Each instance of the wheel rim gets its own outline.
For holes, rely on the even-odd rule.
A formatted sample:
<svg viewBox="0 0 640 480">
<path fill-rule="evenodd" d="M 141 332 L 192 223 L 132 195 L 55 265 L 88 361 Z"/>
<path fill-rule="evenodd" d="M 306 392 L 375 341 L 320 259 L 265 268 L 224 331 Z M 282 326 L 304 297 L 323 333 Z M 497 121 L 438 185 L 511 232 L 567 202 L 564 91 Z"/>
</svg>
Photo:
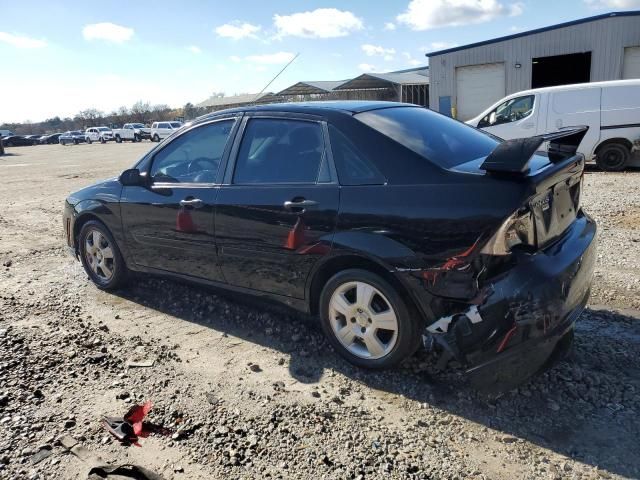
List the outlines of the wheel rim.
<svg viewBox="0 0 640 480">
<path fill-rule="evenodd" d="M 624 161 L 624 154 L 619 149 L 615 148 L 610 148 L 606 150 L 604 157 L 604 166 L 611 168 L 619 168 Z"/>
<path fill-rule="evenodd" d="M 354 281 L 343 284 L 334 291 L 329 303 L 329 312 L 331 328 L 338 342 L 352 354 L 360 358 L 373 360 L 381 358 L 389 354 L 393 349 L 397 341 L 399 327 L 396 313 L 388 299 L 375 287 L 364 282 Z"/>
<path fill-rule="evenodd" d="M 115 269 L 115 264 L 113 250 L 107 237 L 97 230 L 91 230 L 87 235 L 85 239 L 85 258 L 90 269 L 101 281 L 106 282 L 110 281 L 113 276 Z"/>
</svg>

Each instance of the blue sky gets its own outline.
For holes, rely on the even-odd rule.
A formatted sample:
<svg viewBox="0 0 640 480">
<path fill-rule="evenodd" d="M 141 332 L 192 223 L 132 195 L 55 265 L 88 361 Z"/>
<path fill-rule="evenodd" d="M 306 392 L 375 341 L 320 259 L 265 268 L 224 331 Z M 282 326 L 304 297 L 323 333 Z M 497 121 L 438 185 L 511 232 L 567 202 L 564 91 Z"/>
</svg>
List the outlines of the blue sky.
<svg viewBox="0 0 640 480">
<path fill-rule="evenodd" d="M 55 115 L 70 116 L 83 109 L 94 107 L 107 112 L 141 100 L 178 106 L 202 101 L 215 92 L 224 92 L 228 95 L 260 91 L 296 52 L 301 55 L 268 90 L 278 91 L 300 80 L 332 80 L 349 78 L 366 71 L 387 71 L 425 65 L 427 52 L 611 11 L 640 8 L 640 0 L 418 0 L 264 1 L 113 1 L 97 2 L 0 0 L 0 122 L 39 121 Z"/>
</svg>

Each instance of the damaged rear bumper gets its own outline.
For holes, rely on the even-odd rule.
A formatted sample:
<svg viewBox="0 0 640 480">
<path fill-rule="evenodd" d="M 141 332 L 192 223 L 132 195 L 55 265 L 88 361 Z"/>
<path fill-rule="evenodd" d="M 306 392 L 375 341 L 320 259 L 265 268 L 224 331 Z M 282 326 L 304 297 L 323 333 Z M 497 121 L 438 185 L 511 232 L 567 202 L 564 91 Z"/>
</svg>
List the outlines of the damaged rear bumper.
<svg viewBox="0 0 640 480">
<path fill-rule="evenodd" d="M 596 257 L 596 224 L 588 215 L 581 213 L 560 239 L 552 245 L 536 253 L 513 252 L 513 267 L 500 275 L 483 282 L 482 287 L 487 294 L 479 305 L 470 305 L 466 311 L 437 321 L 427 327 L 425 337 L 438 350 L 441 357 L 456 360 L 466 370 L 472 383 L 479 389 L 510 388 L 522 382 L 549 364 L 572 337 L 574 324 L 587 303 Z M 439 322 L 441 329 L 433 329 Z"/>
</svg>

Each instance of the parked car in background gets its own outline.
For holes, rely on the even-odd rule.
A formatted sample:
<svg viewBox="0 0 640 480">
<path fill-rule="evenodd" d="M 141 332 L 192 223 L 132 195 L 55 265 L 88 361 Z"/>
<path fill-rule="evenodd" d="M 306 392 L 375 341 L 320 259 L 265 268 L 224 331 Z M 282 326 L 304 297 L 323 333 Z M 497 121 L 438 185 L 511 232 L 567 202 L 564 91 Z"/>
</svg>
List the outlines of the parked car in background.
<svg viewBox="0 0 640 480">
<path fill-rule="evenodd" d="M 504 139 L 510 139 L 538 135 L 543 133 L 556 131 L 565 127 L 584 125 L 590 128 L 578 148 L 578 152 L 583 154 L 588 161 L 594 160 L 601 169 L 608 171 L 619 171 L 628 166 L 640 166 L 640 156 L 633 155 L 634 143 L 640 140 L 640 80 L 621 80 L 615 81 L 598 82 L 542 88 L 515 93 L 504 98 L 473 119 L 465 122 Z"/>
<path fill-rule="evenodd" d="M 166 122 L 154 122 L 151 127 L 150 135 L 152 141 L 158 142 L 163 139 L 169 136 L 177 130 L 181 128 L 183 124 L 181 122 L 173 121 L 168 121 Z"/>
<path fill-rule="evenodd" d="M 3 137 L 13 136 L 15 135 L 12 131 L 4 129 L 5 130 L 0 130 L 0 136 Z"/>
<path fill-rule="evenodd" d="M 271 298 L 318 316 L 329 342 L 346 360 L 365 368 L 385 368 L 403 361 L 423 343 L 441 366 L 459 365 L 483 387 L 498 382 L 518 384 L 564 354 L 572 341 L 574 324 L 587 302 L 596 256 L 596 224 L 580 207 L 584 158 L 575 151 L 587 128 L 539 137 L 505 142 L 428 109 L 397 102 L 339 102 L 277 104 L 233 109 L 203 116 L 145 155 L 120 176 L 75 192 L 66 199 L 63 223 L 66 242 L 99 289 L 121 289 L 129 271 L 166 275 Z M 537 154 L 540 144 L 550 141 L 549 155 Z"/>
<path fill-rule="evenodd" d="M 144 139 L 151 139 L 151 129 L 147 127 L 140 123 L 127 123 L 120 129 L 115 129 L 113 132 L 116 143 L 120 143 L 126 140 L 134 142 L 142 141 L 140 140 Z"/>
<path fill-rule="evenodd" d="M 113 133 L 111 129 L 105 126 L 101 126 L 99 127 L 93 127 L 86 129 L 85 134 L 87 143 L 91 144 L 94 141 L 100 141 L 100 143 L 105 143 L 109 141 L 113 140 Z"/>
<path fill-rule="evenodd" d="M 59 136 L 59 142 L 62 146 L 69 144 L 77 144 L 86 142 L 88 140 L 84 132 L 78 131 L 68 131 Z"/>
<path fill-rule="evenodd" d="M 23 136 L 27 139 L 32 141 L 33 143 L 31 144 L 35 145 L 39 144 L 39 139 L 41 136 L 41 134 L 32 134 L 28 135 Z"/>
<path fill-rule="evenodd" d="M 51 134 L 47 134 L 42 136 L 37 141 L 41 144 L 55 144 L 59 143 L 59 137 L 63 134 L 61 133 L 55 133 Z"/>
<path fill-rule="evenodd" d="M 24 136 L 16 135 L 1 138 L 5 147 L 24 146 L 30 146 L 34 145 L 34 140 L 27 138 Z"/>
</svg>

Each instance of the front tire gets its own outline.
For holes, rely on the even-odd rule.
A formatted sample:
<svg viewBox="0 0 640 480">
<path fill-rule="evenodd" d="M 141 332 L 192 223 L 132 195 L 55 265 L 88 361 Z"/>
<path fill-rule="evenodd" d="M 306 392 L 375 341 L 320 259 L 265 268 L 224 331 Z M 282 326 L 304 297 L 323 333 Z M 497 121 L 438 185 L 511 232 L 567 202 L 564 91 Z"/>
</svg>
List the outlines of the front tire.
<svg viewBox="0 0 640 480">
<path fill-rule="evenodd" d="M 596 163 L 599 168 L 605 171 L 616 172 L 624 170 L 630 157 L 631 153 L 627 147 L 620 143 L 609 143 L 599 148 L 596 154 Z"/>
<path fill-rule="evenodd" d="M 156 133 L 153 137 L 153 141 L 155 142 L 159 142 L 160 140 L 159 136 Z"/>
<path fill-rule="evenodd" d="M 141 140 L 140 136 L 136 134 L 137 135 L 134 135 L 133 141 L 134 143 L 138 142 L 142 141 Z"/>
<path fill-rule="evenodd" d="M 329 341 L 341 356 L 357 366 L 372 369 L 380 369 L 390 367 L 397 364 L 414 353 L 420 344 L 420 321 L 398 291 L 380 276 L 366 270 L 350 269 L 335 274 L 324 286 L 320 299 L 320 318 L 322 328 Z"/>
<path fill-rule="evenodd" d="M 103 137 L 100 138 L 100 143 L 105 144 L 106 142 L 105 138 Z"/>
<path fill-rule="evenodd" d="M 116 143 L 122 143 L 122 139 L 119 135 L 115 137 Z"/>
<path fill-rule="evenodd" d="M 127 269 L 123 258 L 113 237 L 106 227 L 100 222 L 92 220 L 83 225 L 78 239 L 80 258 L 85 271 L 97 287 L 104 290 L 113 290 L 123 285 L 127 275 Z"/>
<path fill-rule="evenodd" d="M 89 137 L 86 141 L 87 144 L 92 144 L 92 141 Z"/>
<path fill-rule="evenodd" d="M 78 145 L 79 141 L 78 143 L 78 140 L 75 140 L 73 141 L 74 145 Z"/>
</svg>

